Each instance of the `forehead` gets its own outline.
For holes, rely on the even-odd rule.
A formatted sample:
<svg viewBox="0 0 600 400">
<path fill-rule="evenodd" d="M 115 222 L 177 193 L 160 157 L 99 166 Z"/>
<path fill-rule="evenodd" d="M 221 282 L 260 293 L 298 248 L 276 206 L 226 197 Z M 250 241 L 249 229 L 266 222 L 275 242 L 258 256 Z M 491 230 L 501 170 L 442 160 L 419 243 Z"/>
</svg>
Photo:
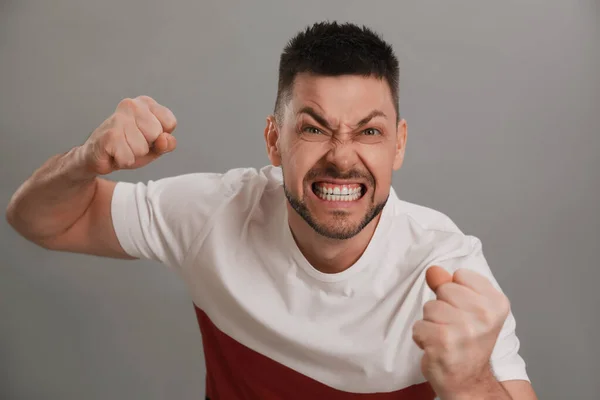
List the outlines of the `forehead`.
<svg viewBox="0 0 600 400">
<path fill-rule="evenodd" d="M 375 109 L 383 110 L 389 116 L 396 114 L 391 91 L 386 81 L 373 76 L 368 77 L 353 75 L 331 76 L 322 76 L 304 73 L 296 76 L 294 83 L 290 101 L 291 110 L 294 114 L 306 106 L 316 107 L 322 112 L 335 119 L 351 119 L 355 117 L 361 117 Z"/>
</svg>

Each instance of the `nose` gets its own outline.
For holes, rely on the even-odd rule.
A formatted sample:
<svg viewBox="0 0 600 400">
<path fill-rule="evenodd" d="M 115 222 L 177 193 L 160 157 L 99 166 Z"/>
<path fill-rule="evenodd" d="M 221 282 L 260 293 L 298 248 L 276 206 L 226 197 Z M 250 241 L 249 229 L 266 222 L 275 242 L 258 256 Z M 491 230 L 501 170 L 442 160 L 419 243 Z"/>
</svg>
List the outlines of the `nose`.
<svg viewBox="0 0 600 400">
<path fill-rule="evenodd" d="M 343 141 L 334 139 L 331 144 L 325 158 L 327 162 L 336 166 L 339 171 L 349 171 L 355 166 L 358 160 L 358 156 L 352 142 L 347 140 Z"/>
</svg>

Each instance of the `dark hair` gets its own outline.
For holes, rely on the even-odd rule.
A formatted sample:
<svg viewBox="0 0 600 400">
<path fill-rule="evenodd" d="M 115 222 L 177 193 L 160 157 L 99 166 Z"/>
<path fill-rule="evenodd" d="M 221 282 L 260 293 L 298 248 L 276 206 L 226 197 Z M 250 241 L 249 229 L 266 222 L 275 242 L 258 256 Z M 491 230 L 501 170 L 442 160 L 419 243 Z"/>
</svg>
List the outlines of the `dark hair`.
<svg viewBox="0 0 600 400">
<path fill-rule="evenodd" d="M 391 46 L 384 41 L 377 33 L 364 26 L 362 28 L 352 23 L 318 22 L 302 31 L 290 40 L 282 52 L 280 59 L 277 97 L 274 110 L 277 120 L 281 121 L 283 104 L 289 99 L 294 81 L 297 74 L 306 72 L 326 76 L 354 75 L 371 76 L 386 80 L 391 90 L 397 116 L 399 119 L 399 64 Z"/>
</svg>

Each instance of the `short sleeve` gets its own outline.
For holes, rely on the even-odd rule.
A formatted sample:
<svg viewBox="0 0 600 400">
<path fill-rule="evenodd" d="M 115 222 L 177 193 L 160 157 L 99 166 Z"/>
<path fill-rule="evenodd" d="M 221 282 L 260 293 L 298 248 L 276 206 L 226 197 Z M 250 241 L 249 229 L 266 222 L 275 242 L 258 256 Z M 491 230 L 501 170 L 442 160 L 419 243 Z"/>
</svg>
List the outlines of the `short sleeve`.
<svg viewBox="0 0 600 400">
<path fill-rule="evenodd" d="M 504 323 L 491 356 L 490 363 L 495 376 L 498 381 L 519 380 L 523 380 L 530 381 L 526 371 L 526 365 L 524 359 L 519 355 L 520 342 L 516 334 L 516 321 L 512 312 L 510 312 Z M 481 241 L 477 238 L 472 236 L 464 236 L 467 241 L 468 254 L 464 256 L 443 261 L 440 265 L 452 272 L 460 268 L 464 268 L 473 270 L 488 278 L 497 289 L 503 291 L 493 275 L 483 253 Z"/>
<path fill-rule="evenodd" d="M 112 220 L 116 235 L 123 249 L 132 257 L 158 261 L 170 267 L 181 267 L 190 245 L 203 240 L 203 236 L 213 222 L 214 218 L 243 183 L 247 170 L 230 170 L 224 174 L 210 173 L 196 173 L 170 177 L 144 183 L 118 182 L 114 191 L 111 204 Z"/>
</svg>

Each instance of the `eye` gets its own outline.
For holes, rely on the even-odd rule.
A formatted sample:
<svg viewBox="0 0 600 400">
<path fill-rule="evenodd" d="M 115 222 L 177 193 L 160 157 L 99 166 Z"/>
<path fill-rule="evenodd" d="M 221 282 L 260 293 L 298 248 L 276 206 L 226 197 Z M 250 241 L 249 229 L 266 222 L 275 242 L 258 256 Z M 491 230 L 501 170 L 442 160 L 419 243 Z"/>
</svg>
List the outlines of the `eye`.
<svg viewBox="0 0 600 400">
<path fill-rule="evenodd" d="M 381 135 L 381 132 L 377 129 L 373 128 L 369 128 L 365 130 L 364 129 L 363 133 L 368 136 L 376 136 Z"/>
<path fill-rule="evenodd" d="M 303 128 L 303 131 L 311 134 L 322 134 L 322 132 L 317 128 L 310 126 L 306 126 L 308 127 Z"/>
</svg>

